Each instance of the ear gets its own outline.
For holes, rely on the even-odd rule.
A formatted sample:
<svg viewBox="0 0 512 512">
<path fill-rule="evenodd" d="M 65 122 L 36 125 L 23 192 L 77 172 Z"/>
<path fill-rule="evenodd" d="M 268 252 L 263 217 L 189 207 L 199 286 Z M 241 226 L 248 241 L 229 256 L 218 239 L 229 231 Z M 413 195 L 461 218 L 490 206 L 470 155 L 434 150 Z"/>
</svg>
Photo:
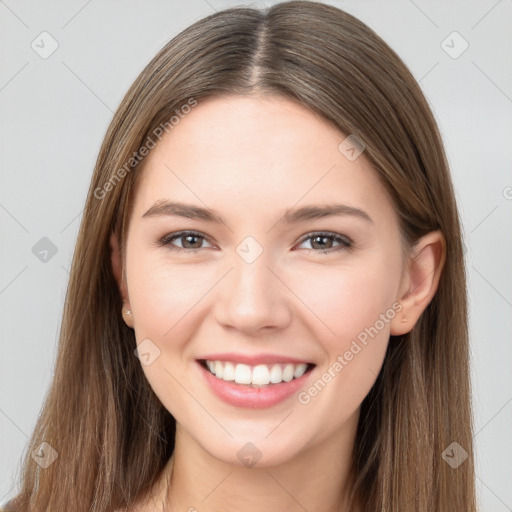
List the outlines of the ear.
<svg viewBox="0 0 512 512">
<path fill-rule="evenodd" d="M 410 332 L 436 293 L 446 258 L 446 245 L 445 238 L 440 230 L 430 232 L 424 236 L 415 244 L 413 253 L 406 263 L 407 267 L 400 289 L 398 300 L 402 306 L 400 313 L 394 317 L 391 323 L 391 335 L 401 335 Z"/>
<path fill-rule="evenodd" d="M 129 300 L 127 286 L 122 264 L 122 258 L 117 234 L 113 233 L 110 238 L 111 258 L 111 262 L 113 273 L 119 289 L 123 301 L 123 305 L 121 313 L 124 321 L 129 327 L 133 328 L 133 317 Z"/>
</svg>

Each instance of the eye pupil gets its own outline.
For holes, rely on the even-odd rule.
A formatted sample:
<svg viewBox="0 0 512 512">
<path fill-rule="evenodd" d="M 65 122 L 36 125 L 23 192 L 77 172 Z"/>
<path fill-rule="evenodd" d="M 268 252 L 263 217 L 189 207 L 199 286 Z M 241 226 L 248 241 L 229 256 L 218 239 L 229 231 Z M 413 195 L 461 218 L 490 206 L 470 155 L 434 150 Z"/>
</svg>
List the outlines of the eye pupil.
<svg viewBox="0 0 512 512">
<path fill-rule="evenodd" d="M 312 247 L 315 247 L 315 243 L 317 243 L 317 240 L 321 240 L 319 248 L 324 249 L 326 248 L 326 240 L 331 242 L 331 245 L 327 244 L 327 249 L 328 247 L 329 249 L 332 244 L 332 238 L 321 235 L 318 235 L 312 238 Z"/>
<path fill-rule="evenodd" d="M 197 246 L 197 241 L 195 245 L 194 244 L 192 241 L 192 247 L 186 244 L 188 244 L 189 239 L 195 239 L 197 240 L 202 238 L 196 235 L 186 235 L 182 237 L 182 239 L 187 240 L 187 243 L 185 243 L 184 242 L 183 247 L 188 248 L 200 248 L 201 243 L 199 241 L 199 246 Z"/>
</svg>

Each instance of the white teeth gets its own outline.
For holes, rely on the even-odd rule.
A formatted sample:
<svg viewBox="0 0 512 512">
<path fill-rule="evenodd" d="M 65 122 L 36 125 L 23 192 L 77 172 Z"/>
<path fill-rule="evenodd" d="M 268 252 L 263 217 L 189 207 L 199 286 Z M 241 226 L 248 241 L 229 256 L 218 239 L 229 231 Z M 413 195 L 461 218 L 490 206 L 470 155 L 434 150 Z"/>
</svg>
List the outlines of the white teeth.
<svg viewBox="0 0 512 512">
<path fill-rule="evenodd" d="M 294 371 L 294 365 L 290 364 L 287 364 L 284 369 L 283 372 L 283 377 L 282 377 L 285 382 L 288 382 L 292 380 L 293 379 Z"/>
<path fill-rule="evenodd" d="M 308 365 L 303 363 L 294 365 L 290 363 L 267 365 L 262 364 L 254 366 L 250 366 L 245 364 L 235 364 L 231 362 L 215 361 L 206 361 L 206 365 L 212 374 L 221 379 L 227 381 L 234 381 L 239 384 L 252 385 L 256 387 L 261 386 L 266 386 L 283 382 L 289 382 L 295 378 L 299 378 L 306 372 Z"/>
<path fill-rule="evenodd" d="M 222 378 L 226 381 L 234 381 L 235 379 L 235 368 L 234 364 L 230 362 L 226 362 L 225 364 L 224 362 L 224 369 L 223 376 Z"/>
<path fill-rule="evenodd" d="M 265 365 L 258 365 L 253 368 L 252 377 L 252 384 L 261 385 L 265 385 L 269 384 L 270 376 L 269 368 Z"/>
<path fill-rule="evenodd" d="M 251 367 L 247 365 L 243 364 L 237 364 L 235 368 L 235 382 L 239 384 L 251 384 Z M 216 369 L 218 364 L 223 364 L 220 362 L 216 362 Z"/>
<path fill-rule="evenodd" d="M 215 363 L 215 375 L 220 378 L 224 377 L 223 376 L 223 372 L 224 368 L 221 362 L 217 361 Z"/>
<path fill-rule="evenodd" d="M 271 369 L 270 374 L 270 382 L 273 383 L 278 383 L 282 382 L 282 369 L 280 364 L 274 364 Z"/>
<path fill-rule="evenodd" d="M 294 372 L 294 378 L 298 378 L 302 376 L 305 372 L 307 368 L 307 364 L 300 364 L 296 366 Z"/>
</svg>

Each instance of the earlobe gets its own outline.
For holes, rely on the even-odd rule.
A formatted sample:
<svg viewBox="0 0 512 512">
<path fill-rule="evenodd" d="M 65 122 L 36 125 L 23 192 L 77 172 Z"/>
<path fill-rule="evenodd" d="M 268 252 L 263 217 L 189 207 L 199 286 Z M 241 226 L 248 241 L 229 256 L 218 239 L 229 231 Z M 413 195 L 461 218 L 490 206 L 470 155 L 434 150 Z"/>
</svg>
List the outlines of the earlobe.
<svg viewBox="0 0 512 512">
<path fill-rule="evenodd" d="M 122 314 L 123 319 L 129 327 L 133 327 L 133 321 L 126 283 L 123 273 L 122 266 L 122 258 L 117 235 L 113 232 L 110 238 L 111 258 L 111 263 L 114 276 L 116 281 L 123 301 Z"/>
<path fill-rule="evenodd" d="M 431 232 L 419 239 L 414 248 L 414 252 L 406 263 L 407 269 L 401 289 L 401 293 L 398 299 L 402 306 L 400 313 L 391 321 L 391 335 L 401 335 L 410 332 L 436 293 L 446 258 L 446 242 L 441 231 L 437 230 Z"/>
<path fill-rule="evenodd" d="M 124 321 L 128 327 L 132 328 L 134 327 L 132 314 L 131 310 L 127 309 L 126 310 L 126 305 L 123 305 L 122 312 L 122 316 Z"/>
</svg>

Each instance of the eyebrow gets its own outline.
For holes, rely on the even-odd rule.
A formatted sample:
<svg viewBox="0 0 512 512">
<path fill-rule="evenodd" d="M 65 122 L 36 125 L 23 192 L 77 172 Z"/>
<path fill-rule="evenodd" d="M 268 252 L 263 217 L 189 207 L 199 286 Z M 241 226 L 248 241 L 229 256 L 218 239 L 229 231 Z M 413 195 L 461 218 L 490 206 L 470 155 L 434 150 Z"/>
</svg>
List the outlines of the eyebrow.
<svg viewBox="0 0 512 512">
<path fill-rule="evenodd" d="M 338 203 L 332 203 L 323 205 L 310 205 L 294 209 L 288 209 L 281 214 L 282 220 L 285 224 L 291 224 L 298 223 L 303 221 L 324 218 L 332 216 L 342 216 L 346 215 L 358 217 L 368 222 L 373 223 L 372 219 L 365 211 L 358 208 Z M 216 223 L 224 223 L 219 213 L 214 210 L 193 205 L 179 202 L 163 200 L 159 200 L 152 205 L 142 216 L 144 218 L 158 216 L 175 216 Z"/>
</svg>

